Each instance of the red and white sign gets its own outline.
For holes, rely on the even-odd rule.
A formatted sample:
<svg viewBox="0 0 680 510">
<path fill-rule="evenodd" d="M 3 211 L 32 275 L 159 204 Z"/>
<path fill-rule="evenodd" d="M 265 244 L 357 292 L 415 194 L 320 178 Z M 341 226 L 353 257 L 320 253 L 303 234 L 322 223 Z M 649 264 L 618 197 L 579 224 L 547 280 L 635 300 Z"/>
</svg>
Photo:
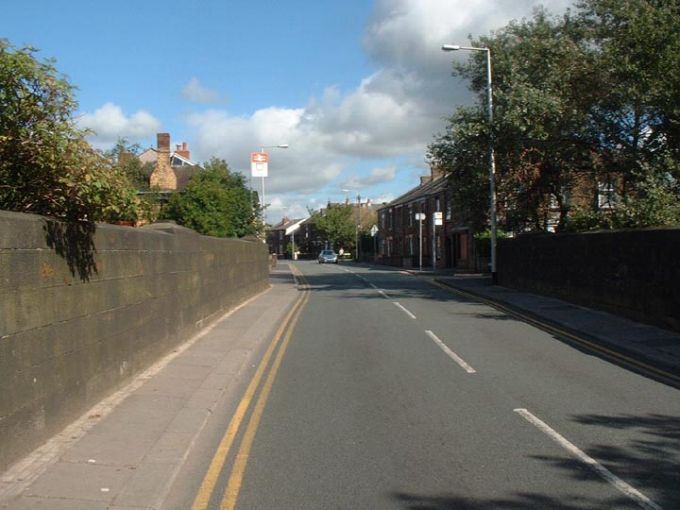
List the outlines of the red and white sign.
<svg viewBox="0 0 680 510">
<path fill-rule="evenodd" d="M 267 177 L 268 173 L 268 161 L 269 157 L 266 152 L 252 152 L 251 155 L 251 173 L 252 177 Z"/>
</svg>

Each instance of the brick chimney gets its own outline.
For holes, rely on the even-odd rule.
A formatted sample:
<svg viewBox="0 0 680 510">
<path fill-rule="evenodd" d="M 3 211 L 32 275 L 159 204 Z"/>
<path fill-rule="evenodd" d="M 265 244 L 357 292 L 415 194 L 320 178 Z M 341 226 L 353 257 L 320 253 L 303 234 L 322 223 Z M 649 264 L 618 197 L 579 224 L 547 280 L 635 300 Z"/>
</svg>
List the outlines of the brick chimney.
<svg viewBox="0 0 680 510">
<path fill-rule="evenodd" d="M 177 144 L 176 147 L 175 153 L 186 159 L 190 159 L 190 152 L 188 148 L 188 146 L 186 142 L 182 142 L 182 144 Z"/>
<path fill-rule="evenodd" d="M 435 180 L 440 178 L 444 176 L 445 172 L 441 166 L 435 164 L 431 164 L 431 180 Z"/>
<path fill-rule="evenodd" d="M 150 177 L 150 183 L 151 187 L 158 187 L 163 190 L 173 190 L 177 189 L 177 178 L 170 164 L 170 137 L 169 133 L 157 133 L 157 158 L 156 165 Z"/>
</svg>

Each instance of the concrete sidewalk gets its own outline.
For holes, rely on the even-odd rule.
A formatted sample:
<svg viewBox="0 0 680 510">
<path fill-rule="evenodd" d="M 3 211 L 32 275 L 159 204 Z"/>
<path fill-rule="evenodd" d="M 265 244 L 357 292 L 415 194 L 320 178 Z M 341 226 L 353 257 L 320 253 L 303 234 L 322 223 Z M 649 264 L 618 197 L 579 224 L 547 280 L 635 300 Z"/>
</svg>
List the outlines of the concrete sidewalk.
<svg viewBox="0 0 680 510">
<path fill-rule="evenodd" d="M 492 284 L 489 276 L 481 275 L 439 275 L 430 273 L 429 277 L 442 284 L 472 296 L 487 300 L 526 317 L 583 339 L 631 359 L 636 360 L 666 373 L 667 377 L 662 374 L 656 374 L 657 378 L 675 386 L 680 386 L 680 334 L 652 326 L 636 322 L 604 312 L 569 303 L 561 300 L 520 291 Z"/>
<path fill-rule="evenodd" d="M 212 413 L 239 398 L 243 384 L 285 315 L 299 295 L 289 265 L 281 264 L 270 274 L 271 288 L 230 313 L 139 376 L 128 386 L 105 400 L 45 445 L 0 476 L 0 509 L 103 510 L 155 509 L 159 508 Z"/>
</svg>

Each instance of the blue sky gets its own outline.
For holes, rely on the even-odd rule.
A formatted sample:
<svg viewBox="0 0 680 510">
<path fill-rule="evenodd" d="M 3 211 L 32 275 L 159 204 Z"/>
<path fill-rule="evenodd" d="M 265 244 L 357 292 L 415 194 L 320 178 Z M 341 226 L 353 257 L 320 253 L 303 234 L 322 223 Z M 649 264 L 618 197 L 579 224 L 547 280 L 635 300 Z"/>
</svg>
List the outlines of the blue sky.
<svg viewBox="0 0 680 510">
<path fill-rule="evenodd" d="M 58 69 L 78 88 L 78 123 L 96 131 L 90 142 L 107 149 L 121 136 L 146 147 L 155 145 L 156 132 L 170 132 L 173 143 L 187 142 L 195 160 L 204 161 L 213 156 L 224 158 L 234 170 L 249 173 L 249 153 L 263 145 L 290 144 L 290 149 L 271 150 L 267 186 L 268 220 L 275 221 L 284 215 L 299 217 L 331 200 L 360 196 L 377 201 L 390 200 L 418 184 L 418 176 L 428 172 L 425 157 L 426 146 L 444 126 L 444 118 L 470 97 L 465 84 L 454 81 L 450 75 L 451 59 L 465 56 L 440 52 L 441 43 L 466 43 L 468 34 L 479 36 L 529 14 L 539 2 L 532 0 L 330 0 L 244 1 L 212 0 L 189 1 L 123 0 L 117 2 L 33 0 L 4 0 L 0 34 L 16 46 L 31 45 L 39 49 L 42 57 L 54 58 Z M 571 2 L 567 0 L 542 1 L 553 13 L 561 13 Z"/>
</svg>

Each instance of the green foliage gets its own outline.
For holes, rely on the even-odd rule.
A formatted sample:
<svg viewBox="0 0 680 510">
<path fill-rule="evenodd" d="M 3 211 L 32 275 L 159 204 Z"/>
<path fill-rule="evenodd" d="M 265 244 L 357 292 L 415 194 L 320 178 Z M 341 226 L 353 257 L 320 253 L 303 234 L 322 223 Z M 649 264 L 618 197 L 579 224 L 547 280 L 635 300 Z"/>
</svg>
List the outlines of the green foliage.
<svg viewBox="0 0 680 510">
<path fill-rule="evenodd" d="M 36 50 L 32 48 L 16 49 L 7 42 L 0 39 L 0 209 L 46 215 L 70 221 L 115 221 L 136 219 L 138 202 L 135 193 L 126 176 L 87 144 L 84 139 L 86 132 L 76 128 L 71 120 L 77 104 L 73 96 L 73 88 L 65 78 L 59 75 L 52 60 L 40 61 L 35 56 Z"/>
<path fill-rule="evenodd" d="M 474 233 L 474 238 L 477 249 L 478 255 L 484 257 L 490 257 L 491 249 L 491 230 L 489 229 L 488 229 Z M 510 237 L 508 233 L 502 230 L 497 229 L 496 234 L 496 240 L 505 239 Z"/>
<path fill-rule="evenodd" d="M 258 233 L 257 210 L 254 206 L 253 193 L 247 188 L 244 177 L 239 173 L 232 173 L 224 160 L 213 158 L 204 165 L 204 170 L 198 172 L 192 177 L 184 191 L 172 195 L 163 213 L 165 218 L 174 220 L 179 224 L 195 230 L 205 235 L 220 237 L 241 237 Z"/>
<path fill-rule="evenodd" d="M 336 250 L 342 247 L 353 247 L 355 243 L 356 228 L 357 228 L 353 215 L 353 209 L 351 205 L 347 205 L 329 204 L 327 208 L 322 210 L 311 213 L 311 222 L 315 224 L 318 231 L 322 238 L 330 243 Z"/>
<path fill-rule="evenodd" d="M 104 156 L 112 162 L 122 173 L 126 175 L 131 184 L 139 191 L 150 191 L 149 178 L 155 166 L 151 163 L 143 163 L 138 157 L 142 151 L 142 147 L 138 144 L 131 144 L 124 138 L 120 138 L 111 150 L 104 152 Z"/>
<path fill-rule="evenodd" d="M 486 37 L 471 41 L 473 46 L 491 48 L 494 78 L 494 124 L 490 127 L 487 118 L 486 53 L 475 52 L 454 68 L 454 74 L 469 80 L 472 90 L 478 94 L 478 107 L 460 109 L 450 118 L 447 132 L 437 136 L 429 148 L 429 158 L 450 173 L 457 216 L 478 231 L 488 223 L 488 149 L 492 140 L 496 155 L 496 182 L 500 218 L 512 231 L 543 230 L 556 210 L 559 229 L 589 228 L 592 224 L 605 226 L 665 224 L 675 221 L 674 203 L 680 198 L 677 187 L 670 183 L 680 180 L 680 4 L 666 0 L 585 0 L 560 17 L 551 17 L 539 8 L 531 19 L 514 22 Z M 621 200 L 614 205 L 614 211 L 598 212 L 597 200 L 583 201 L 584 184 L 590 183 L 590 193 L 611 176 L 616 176 Z"/>
</svg>

